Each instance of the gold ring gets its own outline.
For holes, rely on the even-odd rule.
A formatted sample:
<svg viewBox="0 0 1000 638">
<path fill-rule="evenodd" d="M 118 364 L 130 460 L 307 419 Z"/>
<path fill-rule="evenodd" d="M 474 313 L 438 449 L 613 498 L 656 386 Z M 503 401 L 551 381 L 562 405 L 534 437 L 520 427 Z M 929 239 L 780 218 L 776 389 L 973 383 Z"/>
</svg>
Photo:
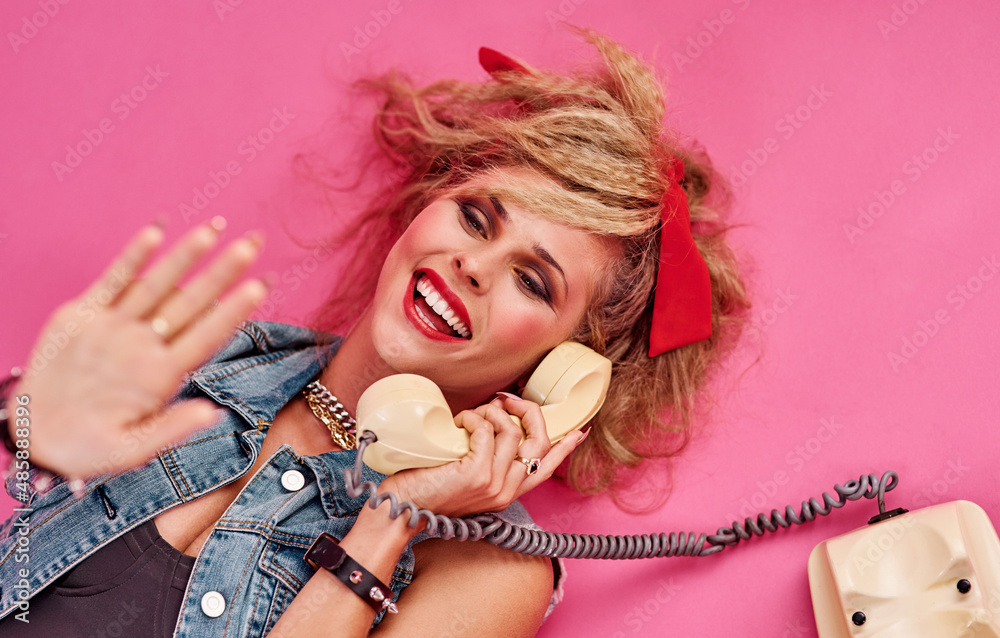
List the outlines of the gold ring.
<svg viewBox="0 0 1000 638">
<path fill-rule="evenodd" d="M 516 456 L 515 460 L 525 465 L 527 475 L 530 476 L 537 472 L 541 463 L 541 458 L 532 458 L 528 459 L 521 456 Z"/>
<path fill-rule="evenodd" d="M 155 317 L 150 324 L 152 330 L 162 338 L 166 339 L 169 333 L 169 323 L 162 317 Z"/>
</svg>

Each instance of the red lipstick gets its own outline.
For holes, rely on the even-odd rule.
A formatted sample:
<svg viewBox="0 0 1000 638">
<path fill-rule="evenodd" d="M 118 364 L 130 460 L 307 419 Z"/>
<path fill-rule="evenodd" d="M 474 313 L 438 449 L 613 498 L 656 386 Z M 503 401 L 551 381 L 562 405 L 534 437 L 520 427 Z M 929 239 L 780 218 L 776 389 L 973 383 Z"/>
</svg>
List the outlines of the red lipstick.
<svg viewBox="0 0 1000 638">
<path fill-rule="evenodd" d="M 405 316 L 416 329 L 429 338 L 446 342 L 463 342 L 471 339 L 472 333 L 467 310 L 456 293 L 450 289 L 436 272 L 428 270 L 414 272 L 408 291 L 403 298 L 403 307 Z M 423 276 L 427 282 L 446 303 L 467 332 L 466 337 L 453 334 L 463 327 L 453 328 L 451 333 L 441 331 L 449 329 L 448 323 L 427 306 L 426 301 L 417 290 L 417 285 Z M 421 299 L 422 309 L 417 308 L 417 298 Z"/>
</svg>

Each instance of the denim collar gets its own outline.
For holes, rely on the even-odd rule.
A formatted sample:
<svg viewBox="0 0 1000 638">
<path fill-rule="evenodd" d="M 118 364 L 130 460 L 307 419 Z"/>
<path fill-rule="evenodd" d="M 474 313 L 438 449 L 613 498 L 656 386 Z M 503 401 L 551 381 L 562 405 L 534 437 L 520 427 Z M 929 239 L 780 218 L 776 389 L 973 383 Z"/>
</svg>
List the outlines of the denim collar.
<svg viewBox="0 0 1000 638">
<path fill-rule="evenodd" d="M 246 323 L 232 343 L 213 361 L 191 375 L 190 381 L 216 402 L 233 410 L 253 429 L 242 435 L 259 452 L 265 434 L 277 414 L 304 386 L 317 377 L 339 349 L 342 338 L 290 325 L 262 322 Z M 324 508 L 329 517 L 340 517 L 355 514 L 364 505 L 365 497 L 349 498 L 344 488 L 343 468 L 351 466 L 356 455 L 352 449 L 296 458 L 313 470 L 319 485 Z M 380 483 L 384 475 L 364 466 L 363 479 Z"/>
<path fill-rule="evenodd" d="M 235 358 L 209 363 L 191 375 L 191 381 L 217 402 L 234 410 L 256 428 L 266 430 L 277 414 L 305 385 L 318 376 L 339 349 L 342 340 L 337 337 L 298 327 L 279 324 L 256 323 L 245 325 L 236 340 L 247 342 L 228 346 L 227 351 L 236 349 Z"/>
</svg>

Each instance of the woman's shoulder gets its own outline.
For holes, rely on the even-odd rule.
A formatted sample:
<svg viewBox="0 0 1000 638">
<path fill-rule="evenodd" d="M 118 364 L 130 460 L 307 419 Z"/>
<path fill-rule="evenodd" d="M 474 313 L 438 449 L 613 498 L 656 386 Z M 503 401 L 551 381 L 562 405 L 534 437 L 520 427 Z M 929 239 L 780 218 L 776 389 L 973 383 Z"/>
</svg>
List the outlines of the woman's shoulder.
<svg viewBox="0 0 1000 638">
<path fill-rule="evenodd" d="M 505 636 L 533 636 L 552 608 L 553 588 L 553 565 L 548 558 L 517 553 L 485 542 L 464 542 L 431 538 L 413 547 L 415 561 L 413 583 L 408 587 L 403 605 L 422 605 L 426 602 L 432 609 L 439 607 L 434 601 L 450 601 L 447 606 L 439 609 L 440 613 L 452 614 L 451 620 L 443 624 L 454 630 L 453 622 L 461 621 L 466 627 L 480 627 L 482 636 L 497 635 L 489 628 L 502 629 Z"/>
<path fill-rule="evenodd" d="M 411 597 L 425 588 L 433 593 L 435 589 L 457 583 L 461 584 L 462 596 L 481 596 L 480 600 L 488 600 L 505 607 L 510 605 L 509 613 L 518 615 L 531 630 L 524 635 L 534 635 L 534 631 L 551 612 L 562 597 L 562 588 L 565 572 L 561 560 L 523 554 L 482 541 L 476 542 L 439 539 L 420 533 L 411 544 L 415 562 L 413 584 L 417 589 L 408 593 Z M 520 501 L 514 501 L 507 509 L 496 515 L 506 523 L 529 530 L 540 530 Z"/>
</svg>

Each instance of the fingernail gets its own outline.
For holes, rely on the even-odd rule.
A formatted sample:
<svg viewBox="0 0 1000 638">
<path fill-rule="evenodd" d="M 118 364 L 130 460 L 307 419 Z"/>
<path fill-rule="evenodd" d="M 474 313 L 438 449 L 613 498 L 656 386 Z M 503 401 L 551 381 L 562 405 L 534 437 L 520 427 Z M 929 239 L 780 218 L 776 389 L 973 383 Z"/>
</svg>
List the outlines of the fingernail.
<svg viewBox="0 0 1000 638">
<path fill-rule="evenodd" d="M 514 394 L 507 392 L 501 391 L 496 393 L 499 395 L 512 399 L 520 401 L 522 398 Z"/>
<path fill-rule="evenodd" d="M 592 429 L 588 428 L 586 432 L 582 433 L 582 434 L 579 438 L 575 446 L 579 446 L 589 435 Z"/>
<path fill-rule="evenodd" d="M 227 221 L 224 217 L 220 216 L 214 216 L 209 223 L 210 227 L 212 228 L 217 232 L 222 232 L 227 226 Z"/>
<path fill-rule="evenodd" d="M 46 493 L 52 482 L 52 478 L 48 475 L 42 474 L 35 480 L 34 485 L 36 490 L 41 493 Z"/>
<path fill-rule="evenodd" d="M 265 242 L 263 233 L 257 230 L 253 230 L 248 232 L 245 236 L 248 239 L 260 250 L 263 248 Z"/>
<path fill-rule="evenodd" d="M 73 494 L 75 498 L 79 499 L 83 496 L 86 490 L 86 482 L 81 479 L 74 479 L 69 482 L 68 486 L 70 490 Z"/>
</svg>

